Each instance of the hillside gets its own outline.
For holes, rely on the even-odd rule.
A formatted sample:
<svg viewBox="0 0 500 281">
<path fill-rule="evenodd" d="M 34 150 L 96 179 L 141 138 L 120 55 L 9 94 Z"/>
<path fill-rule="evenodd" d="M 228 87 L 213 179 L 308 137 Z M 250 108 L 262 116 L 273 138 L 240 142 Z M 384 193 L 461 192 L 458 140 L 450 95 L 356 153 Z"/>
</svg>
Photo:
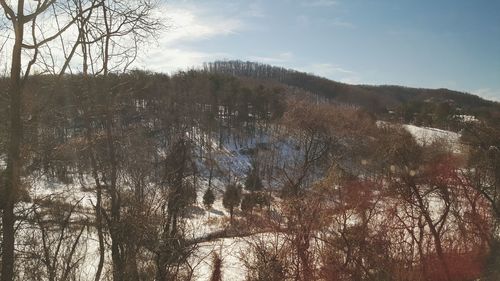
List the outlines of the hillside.
<svg viewBox="0 0 500 281">
<path fill-rule="evenodd" d="M 500 61 L 500 1 L 428 1 L 352 1 L 330 0 L 263 1 L 135 0 L 0 0 L 0 281 L 500 281 L 500 104 L 471 94 L 442 88 L 435 89 L 417 88 L 444 80 L 458 89 L 476 89 L 481 95 L 498 98 Z M 342 81 L 393 81 L 402 85 L 352 85 L 320 77 L 319 72 Z M 298 68 L 290 69 L 257 62 L 235 60 L 217 61 L 220 57 L 243 58 Z M 317 73 L 304 73 L 296 69 L 314 69 Z"/>
<path fill-rule="evenodd" d="M 310 74 L 288 69 L 258 63 L 238 61 L 219 61 L 205 64 L 204 70 L 213 73 L 219 73 L 241 77 L 250 77 L 260 80 L 271 80 L 302 89 L 335 102 L 357 105 L 381 117 L 402 119 L 406 122 L 414 122 L 417 115 L 440 114 L 444 107 L 448 118 L 456 114 L 472 115 L 488 120 L 500 120 L 500 103 L 486 100 L 472 94 L 444 89 L 436 89 L 414 88 L 399 86 L 383 85 L 379 86 L 361 85 L 353 85 L 337 82 Z M 425 119 L 421 125 L 431 125 L 439 127 L 443 125 L 438 122 L 433 123 Z M 388 112 L 395 112 L 392 116 Z"/>
<path fill-rule="evenodd" d="M 325 98 L 301 88 L 270 79 L 229 75 L 205 71 L 180 72 L 173 75 L 132 71 L 127 73 L 102 76 L 67 75 L 60 78 L 48 75 L 32 76 L 27 81 L 23 97 L 22 185 L 15 197 L 17 269 L 19 280 L 47 280 L 42 276 L 74 276 L 74 280 L 127 280 L 207 280 L 215 271 L 218 257 L 223 280 L 260 281 L 259 276 L 271 276 L 268 280 L 328 280 L 341 275 L 347 280 L 386 280 L 391 276 L 428 276 L 427 281 L 473 280 L 486 275 L 487 260 L 496 254 L 488 245 L 495 230 L 497 169 L 499 130 L 485 122 L 464 123 L 461 134 L 439 129 L 386 121 L 368 108 Z M 0 159 L 4 158 L 9 125 L 7 99 L 0 99 Z M 132 279 L 113 275 L 123 272 Z"/>
</svg>

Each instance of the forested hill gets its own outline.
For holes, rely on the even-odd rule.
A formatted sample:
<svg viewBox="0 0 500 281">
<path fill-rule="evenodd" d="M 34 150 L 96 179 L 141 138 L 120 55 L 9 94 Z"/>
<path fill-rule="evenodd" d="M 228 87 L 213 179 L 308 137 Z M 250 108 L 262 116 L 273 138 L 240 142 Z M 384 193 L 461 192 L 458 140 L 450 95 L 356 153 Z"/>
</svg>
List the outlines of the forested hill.
<svg viewBox="0 0 500 281">
<path fill-rule="evenodd" d="M 480 122 L 463 123 L 462 134 L 387 122 L 359 107 L 339 105 L 284 82 L 194 70 L 168 75 L 139 71 L 102 75 L 31 75 L 23 85 L 20 125 L 12 126 L 8 78 L 0 78 L 0 207 L 3 214 L 9 209 L 16 218 L 15 245 L 16 278 L 8 280 L 72 281 L 106 280 L 121 281 L 143 280 L 174 281 L 214 280 L 212 272 L 222 272 L 225 281 L 259 281 L 261 276 L 270 276 L 267 280 L 301 281 L 342 279 L 348 281 L 391 280 L 467 281 L 472 280 L 500 280 L 493 275 L 498 268 L 496 244 L 500 214 L 500 168 L 500 128 Z M 5 195 L 12 128 L 22 131 L 18 171 L 20 183 L 9 204 Z M 440 116 L 445 121 L 450 115 L 433 113 L 425 116 Z M 6 233 L 5 220 L 1 220 L 0 232 Z"/>
<path fill-rule="evenodd" d="M 125 104 L 140 99 L 147 100 L 151 103 L 159 103 L 161 99 L 170 98 L 178 105 L 183 104 L 190 108 L 195 105 L 227 106 L 229 111 L 236 111 L 246 114 L 249 118 L 266 117 L 266 113 L 273 115 L 280 116 L 284 106 L 284 96 L 314 97 L 318 100 L 361 107 L 379 120 L 409 123 L 417 125 L 459 131 L 465 127 L 461 117 L 466 115 L 493 124 L 500 124 L 500 104 L 482 99 L 477 96 L 444 89 L 421 89 L 397 86 L 381 86 L 351 85 L 333 81 L 306 73 L 258 63 L 235 61 L 205 63 L 203 70 L 195 70 L 168 75 L 139 71 L 132 71 L 118 75 L 113 75 L 107 78 L 107 83 L 126 86 L 117 86 L 116 91 L 123 90 L 120 96 Z M 70 104 L 74 106 L 81 97 L 83 88 L 82 75 L 68 75 L 61 79 L 47 75 L 39 75 L 30 78 L 26 84 L 25 102 L 30 110 L 43 105 L 53 110 L 63 110 Z M 8 99 L 5 91 L 0 91 L 0 106 L 7 108 L 5 103 Z M 8 89 L 8 80 L 0 77 L 0 88 Z M 102 77 L 96 77 L 90 80 L 97 85 L 103 84 Z M 0 109 L 0 118 L 6 119 L 7 111 Z M 210 116 L 204 116 L 201 120 L 212 120 Z M 212 109 L 203 113 L 215 114 Z M 30 112 L 34 117 L 38 114 Z"/>
<path fill-rule="evenodd" d="M 213 73 L 220 73 L 242 77 L 249 77 L 259 79 L 274 80 L 291 86 L 300 88 L 320 96 L 326 97 L 335 101 L 361 106 L 376 114 L 384 114 L 392 111 L 398 113 L 408 122 L 429 123 L 424 120 L 426 115 L 446 114 L 445 115 L 467 114 L 486 119 L 496 119 L 500 108 L 499 103 L 486 100 L 471 94 L 444 89 L 430 89 L 385 85 L 380 86 L 360 85 L 352 85 L 338 82 L 306 73 L 260 63 L 237 61 L 217 61 L 204 64 L 204 70 Z M 411 120 L 415 118 L 421 120 Z"/>
</svg>

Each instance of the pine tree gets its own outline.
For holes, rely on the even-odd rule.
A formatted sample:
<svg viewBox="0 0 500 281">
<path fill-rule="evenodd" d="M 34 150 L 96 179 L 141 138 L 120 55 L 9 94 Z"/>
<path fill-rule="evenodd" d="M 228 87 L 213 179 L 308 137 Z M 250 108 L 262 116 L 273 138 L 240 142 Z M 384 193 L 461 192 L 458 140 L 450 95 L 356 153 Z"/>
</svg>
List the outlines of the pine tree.
<svg viewBox="0 0 500 281">
<path fill-rule="evenodd" d="M 203 203 L 206 209 L 211 209 L 212 206 L 215 200 L 215 196 L 213 191 L 212 188 L 209 187 L 205 192 L 203 198 Z"/>
<path fill-rule="evenodd" d="M 256 204 L 256 198 L 255 193 L 251 193 L 249 194 L 245 194 L 242 199 L 240 208 L 245 214 L 252 213 L 254 208 Z"/>
<path fill-rule="evenodd" d="M 261 179 L 260 179 L 257 166 L 254 164 L 247 174 L 247 176 L 245 180 L 245 188 L 250 191 L 258 191 L 262 190 L 263 186 Z"/>
<path fill-rule="evenodd" d="M 233 214 L 234 208 L 240 204 L 241 198 L 241 187 L 237 185 L 233 184 L 229 184 L 226 188 L 226 189 L 223 196 L 223 206 L 227 209 L 229 210 L 230 214 L 231 224 L 233 220 Z"/>
</svg>

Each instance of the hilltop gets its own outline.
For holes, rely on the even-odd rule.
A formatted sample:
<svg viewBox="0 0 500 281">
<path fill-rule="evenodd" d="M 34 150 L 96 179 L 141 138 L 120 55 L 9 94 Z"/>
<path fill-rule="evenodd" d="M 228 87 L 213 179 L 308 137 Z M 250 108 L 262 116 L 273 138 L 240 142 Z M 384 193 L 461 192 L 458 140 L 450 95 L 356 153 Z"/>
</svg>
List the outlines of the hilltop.
<svg viewBox="0 0 500 281">
<path fill-rule="evenodd" d="M 487 120 L 500 120 L 500 103 L 486 100 L 476 95 L 442 88 L 438 89 L 415 88 L 391 85 L 353 85 L 334 81 L 309 73 L 254 62 L 234 61 L 217 61 L 204 64 L 204 71 L 254 79 L 262 81 L 274 81 L 304 90 L 317 96 L 334 102 L 359 106 L 383 119 L 391 119 L 411 123 L 415 122 L 421 125 L 441 127 L 454 121 L 452 116 L 461 115 L 468 115 Z"/>
</svg>

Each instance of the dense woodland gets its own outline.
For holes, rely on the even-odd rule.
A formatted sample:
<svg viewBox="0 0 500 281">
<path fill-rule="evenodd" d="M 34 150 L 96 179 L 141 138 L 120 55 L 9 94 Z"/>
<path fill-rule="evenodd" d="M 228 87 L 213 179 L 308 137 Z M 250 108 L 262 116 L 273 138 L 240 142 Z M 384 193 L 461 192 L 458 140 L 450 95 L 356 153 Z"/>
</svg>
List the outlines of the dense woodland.
<svg viewBox="0 0 500 281">
<path fill-rule="evenodd" d="M 0 0 L 2 27 L 10 44 L 0 44 L 0 53 L 9 58 L 10 71 L 0 78 L 0 137 L 1 281 L 26 280 L 47 281 L 230 280 L 228 270 L 237 270 L 240 280 L 450 281 L 495 280 L 500 279 L 500 128 L 498 104 L 462 93 L 388 86 L 352 86 L 302 73 L 260 64 L 234 61 L 209 63 L 202 69 L 168 75 L 130 69 L 139 47 L 164 26 L 156 17 L 155 1 L 139 0 L 16 1 Z M 450 129 L 462 135 L 456 144 L 443 139 L 421 143 L 401 124 L 406 123 Z M 230 240 L 243 248 L 237 254 L 241 268 L 229 267 L 228 249 L 217 248 L 218 242 Z M 57 26 L 47 26 L 45 19 L 57 19 Z M 198 269 L 208 262 L 210 269 L 204 273 Z M 475 120 L 464 120 L 460 115 L 474 116 Z"/>
<path fill-rule="evenodd" d="M 434 142 L 423 146 L 396 123 L 376 124 L 375 115 L 361 108 L 320 99 L 307 91 L 270 81 L 230 76 L 204 71 L 182 72 L 172 76 L 135 71 L 126 74 L 88 79 L 81 75 L 64 76 L 61 80 L 51 76 L 33 76 L 27 84 L 24 97 L 23 188 L 17 195 L 19 224 L 17 232 L 16 272 L 21 280 L 80 280 L 90 236 L 99 241 L 104 267 L 101 280 L 187 280 L 194 278 L 190 256 L 201 243 L 229 237 L 250 237 L 248 254 L 245 258 L 247 280 L 472 280 L 487 276 L 498 277 L 499 163 L 499 130 L 486 122 L 463 123 L 461 151 L 455 151 L 446 143 Z M 185 228 L 202 199 L 207 209 L 216 201 L 221 201 L 231 216 L 217 231 L 196 237 Z M 93 204 L 57 195 L 43 196 L 29 192 L 42 181 L 62 183 L 95 195 Z M 251 159 L 252 165 L 241 175 L 221 168 L 217 155 L 230 143 Z"/>
<path fill-rule="evenodd" d="M 426 126 L 456 130 L 461 129 L 460 120 L 455 116 L 464 115 L 470 115 L 494 122 L 500 122 L 500 105 L 495 102 L 485 100 L 475 95 L 443 89 L 423 89 L 398 86 L 385 86 L 351 85 L 333 81 L 313 75 L 292 70 L 258 63 L 238 61 L 218 61 L 205 64 L 203 68 L 207 71 L 243 77 L 251 77 L 264 80 L 278 81 L 284 84 L 302 89 L 322 98 L 326 98 L 331 101 L 363 107 L 380 118 Z"/>
</svg>

